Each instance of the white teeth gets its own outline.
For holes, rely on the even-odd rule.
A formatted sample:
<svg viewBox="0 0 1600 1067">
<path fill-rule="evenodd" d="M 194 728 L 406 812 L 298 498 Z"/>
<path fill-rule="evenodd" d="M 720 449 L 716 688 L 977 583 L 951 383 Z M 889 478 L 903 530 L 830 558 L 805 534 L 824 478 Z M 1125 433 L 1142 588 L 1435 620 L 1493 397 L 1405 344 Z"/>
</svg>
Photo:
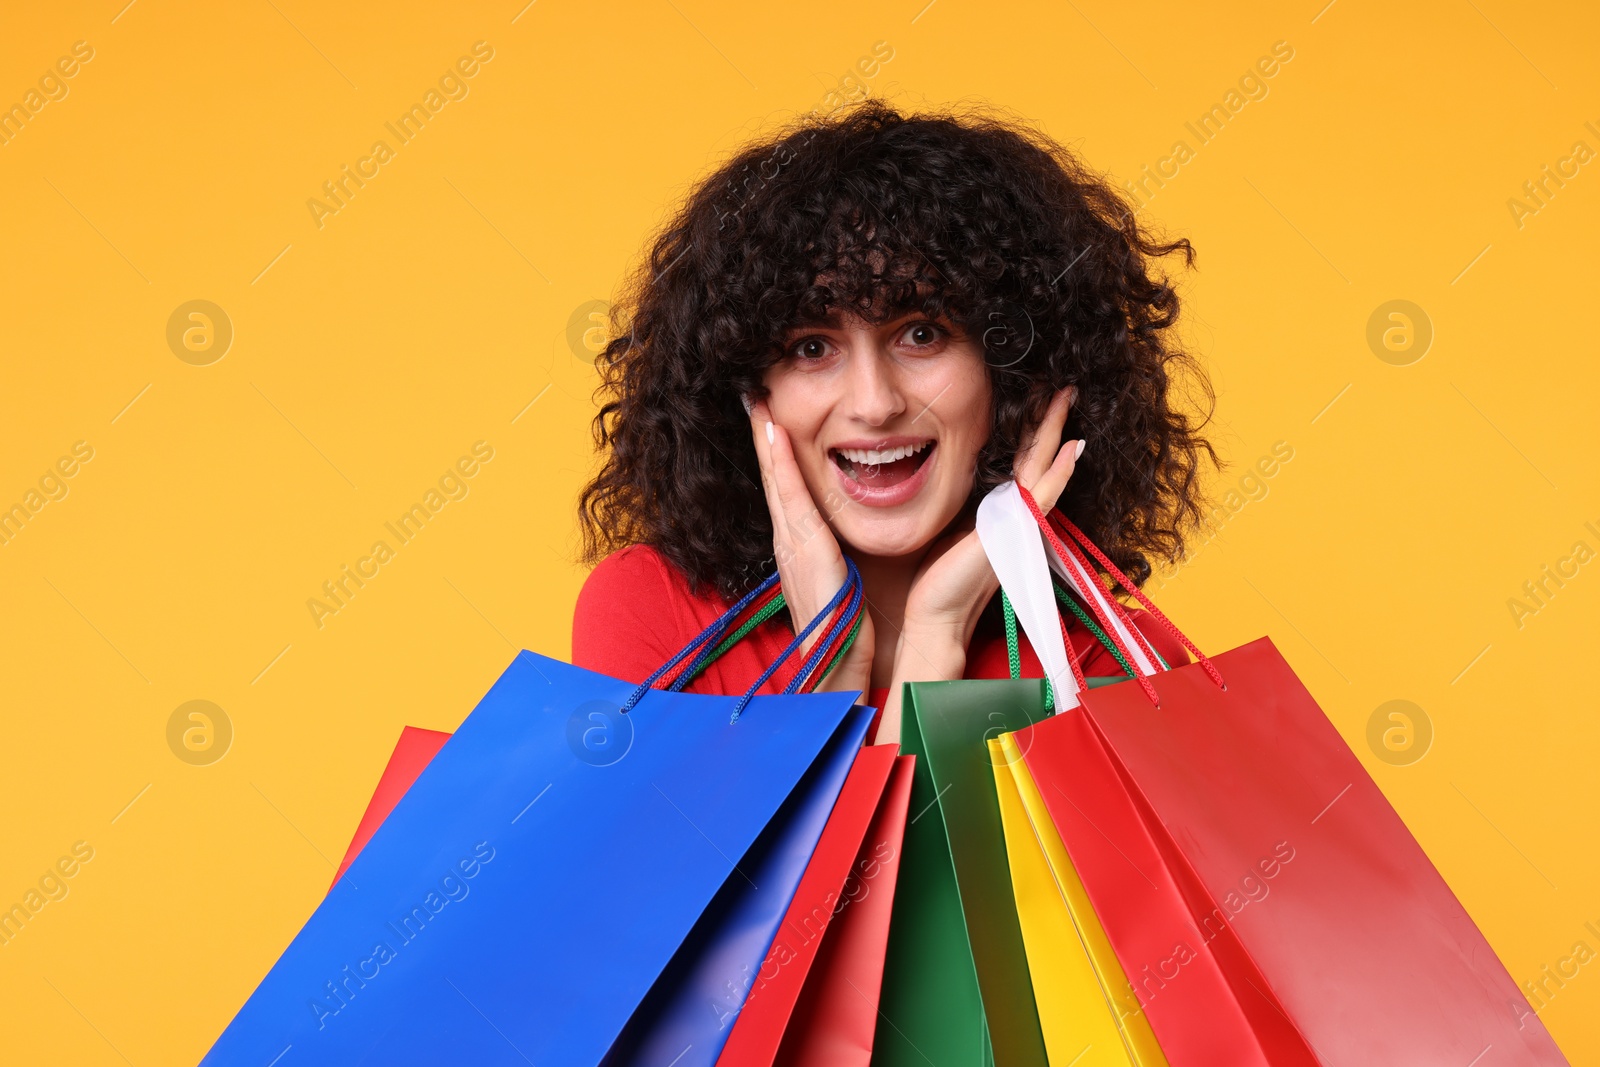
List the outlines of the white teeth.
<svg viewBox="0 0 1600 1067">
<path fill-rule="evenodd" d="M 838 453 L 853 464 L 868 465 L 881 465 L 891 463 L 915 455 L 927 447 L 931 442 L 925 441 L 919 444 L 880 450 L 874 449 L 837 449 Z"/>
</svg>

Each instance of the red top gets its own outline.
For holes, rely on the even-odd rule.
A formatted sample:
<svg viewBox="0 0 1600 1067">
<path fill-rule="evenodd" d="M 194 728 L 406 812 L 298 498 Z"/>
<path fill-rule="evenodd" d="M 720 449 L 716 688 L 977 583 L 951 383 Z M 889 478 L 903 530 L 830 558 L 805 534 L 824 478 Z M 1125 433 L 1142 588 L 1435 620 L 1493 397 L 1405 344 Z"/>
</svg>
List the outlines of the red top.
<svg viewBox="0 0 1600 1067">
<path fill-rule="evenodd" d="M 732 604 L 710 590 L 700 597 L 690 593 L 686 577 L 650 545 L 632 545 L 610 555 L 591 572 L 577 599 L 572 634 L 572 664 L 628 681 L 641 682 L 703 631 Z M 731 695 L 742 695 L 794 638 L 787 611 L 779 611 L 711 664 L 686 688 L 691 691 Z M 1010 678 L 1003 626 L 980 622 L 969 647 L 964 678 Z M 1122 667 L 1085 627 L 1069 616 L 1068 634 L 1085 676 L 1122 675 Z M 1161 656 L 1174 667 L 1191 661 L 1187 651 L 1165 628 L 1146 622 L 1147 612 L 1135 608 L 1128 613 Z M 1044 677 L 1039 660 L 1019 627 L 1021 677 Z M 762 694 L 779 694 L 799 666 L 798 654 L 759 689 Z M 868 703 L 881 709 L 888 690 L 876 688 L 867 695 Z"/>
</svg>

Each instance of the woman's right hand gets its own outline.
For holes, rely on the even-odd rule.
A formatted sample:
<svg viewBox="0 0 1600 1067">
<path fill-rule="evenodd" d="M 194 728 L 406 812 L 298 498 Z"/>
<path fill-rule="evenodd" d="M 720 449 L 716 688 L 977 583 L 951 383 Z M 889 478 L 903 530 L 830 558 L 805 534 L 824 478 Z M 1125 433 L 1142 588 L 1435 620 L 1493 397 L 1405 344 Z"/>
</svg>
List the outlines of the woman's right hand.
<svg viewBox="0 0 1600 1067">
<path fill-rule="evenodd" d="M 764 491 L 772 521 L 775 560 L 794 632 L 798 633 L 826 607 L 847 580 L 847 567 L 838 543 L 804 481 L 785 430 L 772 421 L 767 405 L 759 400 L 751 404 L 751 425 Z M 831 691 L 854 690 L 868 692 L 875 645 L 870 613 L 863 610 L 858 635 L 843 658 L 818 688 Z M 808 654 L 827 628 L 820 622 L 802 645 L 801 654 Z"/>
</svg>

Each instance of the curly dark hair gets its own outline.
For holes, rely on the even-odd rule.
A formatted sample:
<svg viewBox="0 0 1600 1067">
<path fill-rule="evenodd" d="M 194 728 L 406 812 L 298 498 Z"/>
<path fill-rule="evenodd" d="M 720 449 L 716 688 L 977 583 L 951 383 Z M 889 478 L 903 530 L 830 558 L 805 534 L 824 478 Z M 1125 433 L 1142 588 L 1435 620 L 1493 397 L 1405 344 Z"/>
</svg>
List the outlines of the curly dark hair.
<svg viewBox="0 0 1600 1067">
<path fill-rule="evenodd" d="M 1127 198 L 1058 143 L 1018 122 L 973 110 L 908 115 L 871 98 L 827 116 L 807 116 L 775 136 L 748 146 L 696 186 L 661 232 L 612 310 L 612 339 L 595 362 L 602 376 L 594 432 L 604 464 L 579 497 L 585 560 L 591 564 L 623 545 L 648 543 L 684 572 L 696 591 L 709 586 L 730 598 L 751 588 L 773 565 L 772 529 L 742 396 L 764 397 L 763 373 L 783 357 L 786 332 L 844 308 L 875 324 L 915 311 L 981 338 L 993 393 L 993 432 L 980 454 L 971 505 L 1010 476 L 1015 453 L 1057 389 L 1078 385 L 1065 436 L 1090 443 L 1058 506 L 1139 584 L 1151 574 L 1150 556 L 1180 559 L 1186 533 L 1203 519 L 1198 470 L 1203 452 L 1216 465 L 1213 447 L 1201 435 L 1215 398 L 1201 367 L 1168 334 L 1178 315 L 1178 293 L 1150 271 L 1151 261 L 1181 250 L 1192 267 L 1195 252 L 1186 238 L 1162 244 L 1139 226 Z M 1174 394 L 1182 370 L 1204 404 L 1200 415 L 1182 411 Z"/>
</svg>

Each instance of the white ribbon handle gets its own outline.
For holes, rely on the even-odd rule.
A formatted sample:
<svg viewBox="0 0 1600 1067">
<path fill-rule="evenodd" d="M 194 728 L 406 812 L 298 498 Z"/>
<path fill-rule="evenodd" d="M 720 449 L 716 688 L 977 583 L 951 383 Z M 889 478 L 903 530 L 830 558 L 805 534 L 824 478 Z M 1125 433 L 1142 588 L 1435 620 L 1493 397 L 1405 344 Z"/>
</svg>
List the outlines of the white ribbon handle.
<svg viewBox="0 0 1600 1067">
<path fill-rule="evenodd" d="M 992 567 L 1052 685 L 1058 711 L 1079 706 L 1078 685 L 1070 665 L 1052 585 L 1043 536 L 1017 490 L 1015 482 L 1007 482 L 991 491 L 979 504 L 975 529 Z"/>
<path fill-rule="evenodd" d="M 1061 559 L 1047 541 L 1013 480 L 994 488 L 979 504 L 976 529 L 990 562 L 1057 694 L 1057 705 L 1064 709 L 1078 705 L 1077 685 L 1068 662 L 1049 573 L 1054 571 L 1108 620 L 1139 673 L 1148 677 L 1164 669 L 1147 654 L 1140 639 L 1134 635 L 1125 607 L 1113 600 L 1095 575 L 1085 570 L 1075 557 Z"/>
</svg>

